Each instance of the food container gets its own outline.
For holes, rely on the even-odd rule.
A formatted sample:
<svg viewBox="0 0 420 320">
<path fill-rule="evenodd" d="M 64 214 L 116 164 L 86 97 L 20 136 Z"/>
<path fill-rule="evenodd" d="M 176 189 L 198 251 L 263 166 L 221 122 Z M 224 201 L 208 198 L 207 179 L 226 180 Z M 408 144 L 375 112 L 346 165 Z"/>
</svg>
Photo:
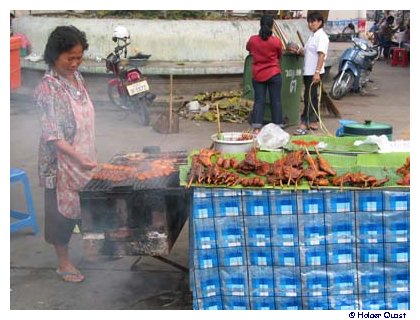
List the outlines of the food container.
<svg viewBox="0 0 420 320">
<path fill-rule="evenodd" d="M 225 153 L 240 153 L 249 151 L 256 143 L 256 135 L 249 133 L 244 133 L 249 136 L 253 138 L 249 139 L 243 140 L 244 132 L 223 132 L 218 139 L 218 133 L 212 135 L 211 138 L 214 144 L 214 148 L 218 151 Z"/>
<path fill-rule="evenodd" d="M 393 129 L 391 125 L 384 123 L 374 122 L 366 119 L 364 123 L 357 123 L 357 122 L 345 124 L 343 127 L 343 136 L 364 136 L 375 135 L 379 136 L 382 135 L 386 135 L 390 141 L 392 138 Z"/>
</svg>

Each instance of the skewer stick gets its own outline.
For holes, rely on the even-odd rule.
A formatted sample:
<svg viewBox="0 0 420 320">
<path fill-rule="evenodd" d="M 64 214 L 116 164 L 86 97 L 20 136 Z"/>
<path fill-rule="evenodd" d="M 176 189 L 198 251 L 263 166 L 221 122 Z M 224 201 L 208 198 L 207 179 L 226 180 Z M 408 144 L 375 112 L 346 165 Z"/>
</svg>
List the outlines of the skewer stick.
<svg viewBox="0 0 420 320">
<path fill-rule="evenodd" d="M 170 88 L 169 105 L 169 133 L 172 133 L 172 127 L 173 117 L 172 112 L 173 106 L 172 101 L 173 103 L 173 76 L 174 75 L 170 74 Z"/>
<path fill-rule="evenodd" d="M 304 148 L 308 157 L 312 159 L 312 158 L 306 145 L 304 145 Z M 312 164 L 314 170 L 316 171 L 317 169 L 314 163 L 315 162 L 310 162 L 310 164 Z"/>
</svg>

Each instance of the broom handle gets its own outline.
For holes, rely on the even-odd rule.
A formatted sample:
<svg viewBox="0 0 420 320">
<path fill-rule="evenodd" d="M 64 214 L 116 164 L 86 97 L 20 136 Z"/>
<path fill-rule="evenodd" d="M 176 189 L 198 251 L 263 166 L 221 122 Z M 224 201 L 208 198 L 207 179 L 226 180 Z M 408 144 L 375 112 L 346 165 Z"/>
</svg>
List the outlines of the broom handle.
<svg viewBox="0 0 420 320">
<path fill-rule="evenodd" d="M 170 88 L 169 105 L 169 132 L 172 133 L 172 121 L 173 123 L 172 114 L 172 108 L 173 108 L 172 104 L 173 96 L 172 98 L 173 90 L 173 76 L 174 75 L 170 74 Z"/>
<path fill-rule="evenodd" d="M 299 31 L 300 30 L 297 30 L 297 34 L 303 48 L 305 44 L 304 43 L 302 36 Z"/>
</svg>

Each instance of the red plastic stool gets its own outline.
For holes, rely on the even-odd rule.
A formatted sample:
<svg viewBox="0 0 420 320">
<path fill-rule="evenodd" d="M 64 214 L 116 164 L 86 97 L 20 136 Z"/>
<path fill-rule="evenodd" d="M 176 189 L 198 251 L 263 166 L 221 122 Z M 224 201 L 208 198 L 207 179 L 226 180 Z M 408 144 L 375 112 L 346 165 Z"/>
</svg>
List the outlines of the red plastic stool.
<svg viewBox="0 0 420 320">
<path fill-rule="evenodd" d="M 392 53 L 392 57 L 391 66 L 396 66 L 399 64 L 401 64 L 401 66 L 408 66 L 408 51 L 404 48 L 399 48 L 395 47 L 397 48 L 393 48 Z"/>
</svg>

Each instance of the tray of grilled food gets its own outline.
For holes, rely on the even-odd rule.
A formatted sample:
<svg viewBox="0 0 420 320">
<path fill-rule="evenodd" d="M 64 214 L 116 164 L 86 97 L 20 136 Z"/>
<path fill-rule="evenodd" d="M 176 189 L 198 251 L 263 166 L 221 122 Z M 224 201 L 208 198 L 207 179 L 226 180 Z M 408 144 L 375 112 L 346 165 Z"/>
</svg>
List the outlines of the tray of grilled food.
<svg viewBox="0 0 420 320">
<path fill-rule="evenodd" d="M 177 151 L 173 152 L 165 152 L 153 154 L 139 152 L 121 153 L 114 155 L 108 163 L 101 163 L 93 170 L 92 178 L 83 189 L 83 191 L 98 191 L 127 192 L 135 190 L 168 188 L 179 186 L 179 173 L 178 175 L 179 165 L 187 164 L 187 153 L 184 151 Z"/>
</svg>

